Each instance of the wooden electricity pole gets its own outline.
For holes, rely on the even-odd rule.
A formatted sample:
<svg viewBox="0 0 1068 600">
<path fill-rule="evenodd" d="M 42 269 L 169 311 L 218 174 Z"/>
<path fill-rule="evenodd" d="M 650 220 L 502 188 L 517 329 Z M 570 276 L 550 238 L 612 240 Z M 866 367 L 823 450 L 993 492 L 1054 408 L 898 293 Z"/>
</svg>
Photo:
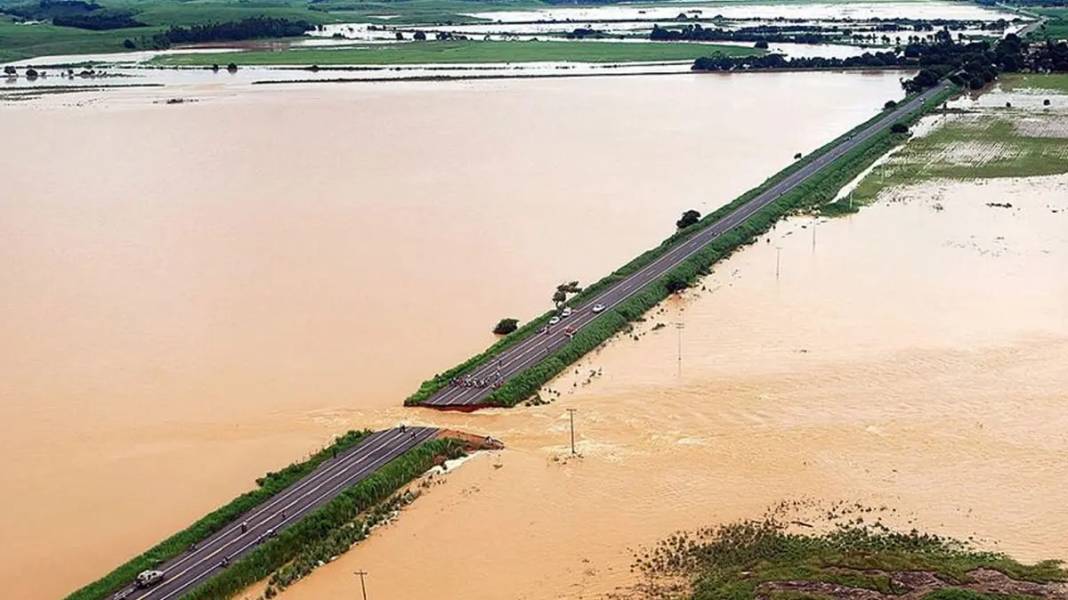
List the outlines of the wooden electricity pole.
<svg viewBox="0 0 1068 600">
<path fill-rule="evenodd" d="M 367 574 L 369 574 L 365 571 L 361 570 L 353 573 L 360 577 L 361 588 L 362 596 L 363 600 L 367 600 L 366 588 L 364 579 Z"/>
<path fill-rule="evenodd" d="M 567 410 L 569 414 L 570 424 L 570 431 L 571 451 L 572 455 L 577 454 L 575 446 L 574 416 L 576 409 L 572 408 L 568 408 Z"/>
</svg>

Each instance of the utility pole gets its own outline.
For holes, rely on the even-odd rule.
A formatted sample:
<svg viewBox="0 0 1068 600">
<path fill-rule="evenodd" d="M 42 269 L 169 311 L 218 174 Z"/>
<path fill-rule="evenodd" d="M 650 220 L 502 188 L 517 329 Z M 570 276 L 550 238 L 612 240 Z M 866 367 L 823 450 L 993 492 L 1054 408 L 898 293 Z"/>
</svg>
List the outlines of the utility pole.
<svg viewBox="0 0 1068 600">
<path fill-rule="evenodd" d="M 572 408 L 566 409 L 569 414 L 570 422 L 570 432 L 571 450 L 571 454 L 573 455 L 577 454 L 575 446 L 574 416 L 576 409 Z"/>
<path fill-rule="evenodd" d="M 675 326 L 678 332 L 678 353 L 677 362 L 678 370 L 677 374 L 681 379 L 682 369 L 682 332 L 685 326 L 683 322 L 675 322 Z"/>
<path fill-rule="evenodd" d="M 362 596 L 363 600 L 367 600 L 366 588 L 364 579 L 367 574 L 369 574 L 365 571 L 361 570 L 353 573 L 360 577 Z"/>
<path fill-rule="evenodd" d="M 780 272 L 781 252 L 782 248 L 780 246 L 776 246 L 776 280 L 778 281 L 780 277 Z"/>
</svg>

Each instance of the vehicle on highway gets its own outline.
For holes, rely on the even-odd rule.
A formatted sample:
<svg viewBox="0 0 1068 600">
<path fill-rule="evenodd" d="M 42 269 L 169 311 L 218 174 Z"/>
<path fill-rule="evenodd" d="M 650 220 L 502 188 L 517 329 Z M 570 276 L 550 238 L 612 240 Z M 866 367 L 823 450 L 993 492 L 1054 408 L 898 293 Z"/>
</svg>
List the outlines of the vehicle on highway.
<svg viewBox="0 0 1068 600">
<path fill-rule="evenodd" d="M 559 323 L 561 319 L 557 316 L 553 316 L 549 321 L 549 325 L 555 325 Z"/>
<path fill-rule="evenodd" d="M 164 572 L 157 570 L 145 570 L 138 574 L 135 580 L 136 587 L 141 588 L 147 588 L 155 585 L 161 582 L 164 578 Z"/>
<path fill-rule="evenodd" d="M 569 317 L 572 313 L 572 309 L 569 307 L 565 307 L 562 311 L 560 317 L 565 318 Z"/>
<path fill-rule="evenodd" d="M 592 312 L 595 313 L 599 313 L 605 310 L 605 305 L 600 303 L 596 303 L 592 308 Z"/>
</svg>

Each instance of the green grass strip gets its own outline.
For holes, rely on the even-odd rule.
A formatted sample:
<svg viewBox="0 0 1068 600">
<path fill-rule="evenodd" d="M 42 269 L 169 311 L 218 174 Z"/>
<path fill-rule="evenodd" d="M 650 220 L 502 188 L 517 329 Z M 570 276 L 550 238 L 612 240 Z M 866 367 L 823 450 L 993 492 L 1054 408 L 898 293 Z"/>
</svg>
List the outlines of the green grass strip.
<svg viewBox="0 0 1068 600">
<path fill-rule="evenodd" d="M 334 443 L 320 450 L 303 462 L 293 463 L 279 471 L 268 473 L 256 481 L 258 488 L 240 495 L 227 504 L 206 515 L 185 529 L 176 533 L 147 551 L 125 563 L 100 579 L 72 593 L 66 600 L 105 600 L 112 594 L 131 582 L 140 571 L 153 568 L 187 550 L 191 544 L 200 542 L 222 529 L 242 514 L 255 508 L 310 473 L 325 460 L 354 446 L 364 439 L 371 431 L 351 431 L 337 438 Z"/>
<path fill-rule="evenodd" d="M 337 529 L 353 521 L 362 512 L 387 499 L 401 487 L 432 467 L 439 456 L 458 456 L 463 451 L 458 441 L 451 439 L 435 439 L 424 443 L 410 450 L 388 463 L 373 474 L 345 491 L 292 526 L 282 531 L 278 536 L 247 554 L 224 571 L 182 597 L 186 600 L 229 598 L 251 585 L 268 577 L 279 568 L 298 557 L 305 549 L 328 537 Z"/>
<path fill-rule="evenodd" d="M 569 349 L 582 346 L 584 355 L 667 296 L 653 290 L 663 288 L 662 284 L 654 284 L 637 294 L 629 301 L 602 316 L 579 332 L 566 347 L 510 380 L 488 398 L 487 403 L 510 407 L 534 394 L 541 385 L 577 358 Z M 782 170 L 758 186 L 701 219 L 697 224 L 673 234 L 658 246 L 643 253 L 612 273 L 586 288 L 566 304 L 574 306 L 588 301 L 612 285 L 647 266 L 696 233 L 720 220 L 807 164 L 886 116 L 893 109 L 886 109 Z M 688 282 L 693 278 L 691 265 L 698 265 L 695 275 L 703 272 L 714 262 L 724 256 L 723 240 L 735 240 L 735 234 L 770 210 L 790 202 L 789 210 L 794 210 L 797 197 L 812 186 L 812 180 L 826 177 L 826 173 L 839 171 L 849 158 L 859 152 L 865 152 L 866 163 L 838 185 L 835 192 L 902 139 L 890 141 L 890 133 L 885 131 L 822 170 L 796 189 L 751 218 L 748 222 L 720 237 L 715 244 L 696 254 L 677 270 L 676 276 L 685 276 Z M 464 375 L 499 353 L 533 335 L 545 326 L 555 312 L 549 311 L 532 320 L 480 353 L 422 383 L 419 389 L 405 400 L 405 405 L 420 405 L 446 386 L 452 379 Z M 942 103 L 957 91 L 953 90 L 928 100 L 907 122 L 917 119 L 919 115 Z M 874 145 L 878 145 L 875 157 L 864 151 Z M 776 214 L 757 235 L 785 213 Z M 595 325 L 597 333 L 590 336 L 586 335 Z M 820 196 L 825 203 L 834 197 Z M 731 252 L 740 242 L 730 244 Z"/>
</svg>

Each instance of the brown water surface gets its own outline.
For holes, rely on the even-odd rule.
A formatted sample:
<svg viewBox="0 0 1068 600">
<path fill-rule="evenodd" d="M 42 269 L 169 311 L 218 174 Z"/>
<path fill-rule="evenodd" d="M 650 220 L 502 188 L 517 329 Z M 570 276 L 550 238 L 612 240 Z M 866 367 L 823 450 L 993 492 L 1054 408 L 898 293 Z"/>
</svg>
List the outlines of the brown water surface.
<svg viewBox="0 0 1068 600">
<path fill-rule="evenodd" d="M 0 283 L 0 453 L 8 459 L 1 527 L 0 575 L 11 598 L 55 598 L 98 576 L 250 486 L 255 477 L 307 453 L 346 428 L 390 425 L 402 419 L 438 419 L 398 405 L 422 379 L 485 346 L 498 317 L 529 317 L 545 308 L 554 285 L 566 279 L 593 280 L 666 236 L 683 209 L 711 210 L 867 117 L 900 92 L 896 74 L 785 74 L 299 87 L 237 92 L 201 85 L 181 93 L 198 101 L 165 106 L 174 89 L 57 96 L 1 107 Z M 520 428 L 516 449 L 558 443 L 560 423 L 556 406 L 538 411 L 462 422 L 504 438 Z M 526 479 L 529 491 L 559 484 L 561 471 L 594 478 L 595 453 L 583 467 L 550 467 L 545 450 L 509 452 L 509 466 L 483 482 L 478 461 L 462 477 L 487 489 L 517 475 L 523 460 L 544 472 Z M 590 520 L 591 511 L 566 518 L 617 527 L 642 501 L 603 497 L 618 510 Z M 402 527 L 430 527 L 425 517 L 460 501 L 437 493 Z M 651 521 L 644 528 L 599 542 L 603 556 L 622 551 L 614 542 L 645 540 L 661 522 Z M 500 512 L 471 526 L 474 533 L 500 519 L 524 521 L 511 502 L 499 503 Z M 464 506 L 435 528 L 467 523 L 485 507 Z M 620 412 L 649 435 L 658 435 L 659 422 Z M 531 514 L 556 515 L 560 505 L 550 497 Z M 530 541 L 567 542 L 533 526 Z M 621 470 L 628 450 L 621 446 L 607 454 Z M 370 549 L 406 539 L 383 535 Z M 580 544 L 558 556 L 570 566 Z M 451 577 L 472 582 L 471 572 L 458 569 Z M 679 472 L 676 487 L 700 474 Z"/>
<path fill-rule="evenodd" d="M 882 519 L 892 526 L 954 536 L 1025 560 L 1068 559 L 1068 422 L 1068 176 L 1043 179 L 924 185 L 844 219 L 819 223 L 813 244 L 812 219 L 792 218 L 763 240 L 718 266 L 701 288 L 667 302 L 630 336 L 616 339 L 551 384 L 562 396 L 550 406 L 434 418 L 457 428 L 494 431 L 509 447 L 495 456 L 477 456 L 415 503 L 393 524 L 285 593 L 292 600 L 347 597 L 357 590 L 352 571 L 367 569 L 375 597 L 514 599 L 598 598 L 633 584 L 628 549 L 652 544 L 672 532 L 757 516 L 783 499 L 856 502 L 894 510 Z M 579 459 L 568 459 L 568 408 L 576 409 Z M 1012 203 L 1013 209 L 990 207 L 987 202 Z"/>
</svg>

